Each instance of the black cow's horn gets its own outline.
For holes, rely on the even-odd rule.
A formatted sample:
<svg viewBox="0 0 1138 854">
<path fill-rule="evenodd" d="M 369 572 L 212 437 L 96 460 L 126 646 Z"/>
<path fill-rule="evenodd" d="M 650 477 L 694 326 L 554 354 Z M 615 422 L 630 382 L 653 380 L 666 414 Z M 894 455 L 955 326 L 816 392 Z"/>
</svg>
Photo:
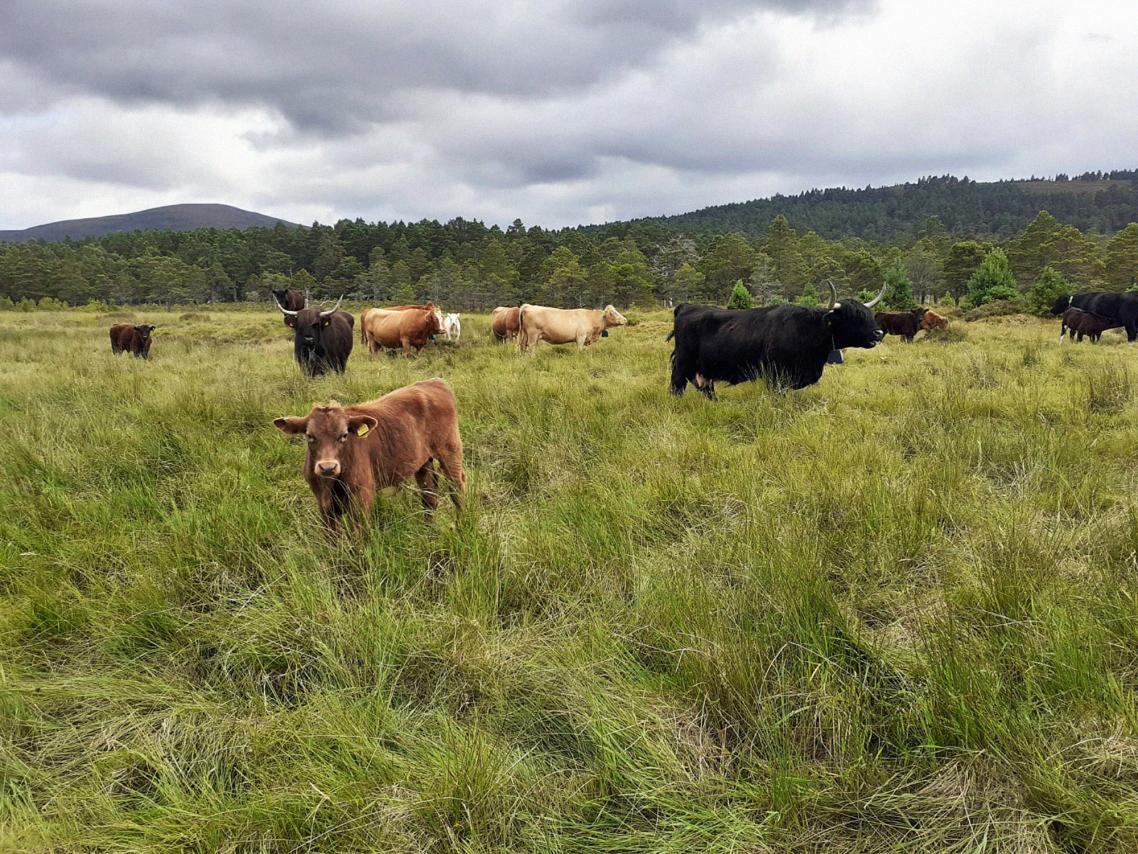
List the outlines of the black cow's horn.
<svg viewBox="0 0 1138 854">
<path fill-rule="evenodd" d="M 320 317 L 324 318 L 330 316 L 338 310 L 341 303 L 342 303 L 343 296 L 342 294 L 336 305 L 331 309 L 320 312 Z"/>
<path fill-rule="evenodd" d="M 299 312 L 292 310 L 287 310 L 280 304 L 275 295 L 274 296 L 274 301 L 278 308 L 284 315 L 289 316 L 296 316 Z"/>
<path fill-rule="evenodd" d="M 834 309 L 838 302 L 838 296 L 837 291 L 832 279 L 828 279 L 827 284 L 831 290 L 832 298 L 830 303 L 826 310 L 828 311 Z"/>
<path fill-rule="evenodd" d="M 868 308 L 871 308 L 877 304 L 882 298 L 888 286 L 888 282 L 885 282 L 876 297 L 864 305 Z"/>
</svg>

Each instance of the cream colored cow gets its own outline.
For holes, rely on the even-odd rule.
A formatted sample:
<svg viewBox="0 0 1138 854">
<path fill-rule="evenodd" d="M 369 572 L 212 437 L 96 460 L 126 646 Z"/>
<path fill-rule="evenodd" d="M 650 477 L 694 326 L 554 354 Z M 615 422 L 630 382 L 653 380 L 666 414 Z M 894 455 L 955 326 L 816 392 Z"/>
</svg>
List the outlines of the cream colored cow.
<svg viewBox="0 0 1138 854">
<path fill-rule="evenodd" d="M 576 342 L 579 348 L 592 344 L 601 337 L 606 329 L 627 324 L 627 319 L 610 304 L 603 310 L 581 309 L 561 309 L 525 304 L 519 308 L 518 352 L 532 351 L 540 341 L 544 340 L 554 344 L 564 344 Z"/>
</svg>

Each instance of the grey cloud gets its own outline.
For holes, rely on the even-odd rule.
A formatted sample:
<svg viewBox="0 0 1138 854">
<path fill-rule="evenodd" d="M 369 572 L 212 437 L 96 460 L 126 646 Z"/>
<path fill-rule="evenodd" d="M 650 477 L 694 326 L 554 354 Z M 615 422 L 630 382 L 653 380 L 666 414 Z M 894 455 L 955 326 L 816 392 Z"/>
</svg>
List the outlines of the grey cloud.
<svg viewBox="0 0 1138 854">
<path fill-rule="evenodd" d="M 465 217 L 557 225 L 669 212 L 817 186 L 886 183 L 949 170 L 980 178 L 1127 165 L 1138 130 L 1138 102 L 1125 86 L 1104 100 L 1096 92 L 1106 80 L 1133 77 L 1138 60 L 1124 47 L 1138 37 L 1138 26 L 1100 11 L 1096 28 L 1117 34 L 1112 41 L 1089 41 L 1083 25 L 979 1 L 966 10 L 916 9 L 905 0 L 813 0 L 576 0 L 531 5 L 499 2 L 474 9 L 458 2 L 310 4 L 204 1 L 194 6 L 133 0 L 59 4 L 8 0 L 0 30 L 0 116 L 6 136 L 0 151 L 0 190 L 20 198 L 0 215 L 28 217 L 41 196 L 43 215 L 29 221 L 0 222 L 1 227 L 108 212 L 91 206 L 101 197 L 116 211 L 186 200 L 227 202 L 304 222 L 341 216 L 394 219 Z"/>
<path fill-rule="evenodd" d="M 117 101 L 186 104 L 213 102 L 266 105 L 278 110 L 300 129 L 341 132 L 398 117 L 398 93 L 411 89 L 438 89 L 526 98 L 585 88 L 651 61 L 664 47 L 708 22 L 727 21 L 758 9 L 782 9 L 802 13 L 864 8 L 865 0 L 716 0 L 704 4 L 667 0 L 541 4 L 542 13 L 519 14 L 512 4 L 364 2 L 317 4 L 287 0 L 270 8 L 261 3 L 208 0 L 193 4 L 165 0 L 71 3 L 62 16 L 57 4 L 35 0 L 11 0 L 6 5 L 7 26 L 0 30 L 0 55 L 57 90 L 101 96 Z"/>
</svg>

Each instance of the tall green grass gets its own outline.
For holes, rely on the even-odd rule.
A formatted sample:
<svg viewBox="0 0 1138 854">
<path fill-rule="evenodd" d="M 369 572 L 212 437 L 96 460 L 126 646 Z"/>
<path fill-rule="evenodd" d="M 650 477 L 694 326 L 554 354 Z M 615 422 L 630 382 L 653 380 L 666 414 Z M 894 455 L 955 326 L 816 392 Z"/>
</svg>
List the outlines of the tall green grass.
<svg viewBox="0 0 1138 854">
<path fill-rule="evenodd" d="M 1101 345 L 1055 345 L 1053 324 L 970 324 L 936 340 L 853 352 L 810 390 L 778 394 L 755 384 L 722 389 L 718 403 L 667 394 L 667 314 L 646 313 L 586 351 L 544 346 L 531 358 L 490 342 L 485 318 L 465 318 L 462 344 L 434 346 L 412 361 L 354 353 L 346 376 L 302 379 L 278 316 L 207 312 L 134 314 L 157 325 L 151 362 L 110 355 L 105 319 L 81 313 L 0 314 L 0 849 L 173 851 L 1134 851 L 1138 845 L 1138 512 L 1138 425 L 1130 349 L 1109 333 Z M 412 491 L 383 497 L 367 533 L 326 539 L 300 472 L 304 449 L 283 439 L 270 421 L 330 398 L 353 403 L 437 374 L 457 392 L 471 484 L 467 513 L 424 520 Z"/>
</svg>

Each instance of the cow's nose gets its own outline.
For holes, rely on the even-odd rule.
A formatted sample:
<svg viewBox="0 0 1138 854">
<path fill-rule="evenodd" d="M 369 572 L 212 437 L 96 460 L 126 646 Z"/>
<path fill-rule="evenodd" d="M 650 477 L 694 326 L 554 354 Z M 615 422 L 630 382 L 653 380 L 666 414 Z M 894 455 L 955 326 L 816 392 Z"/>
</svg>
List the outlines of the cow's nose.
<svg viewBox="0 0 1138 854">
<path fill-rule="evenodd" d="M 338 474 L 340 466 L 338 461 L 317 461 L 316 468 L 318 474 L 325 477 L 332 477 Z"/>
</svg>

